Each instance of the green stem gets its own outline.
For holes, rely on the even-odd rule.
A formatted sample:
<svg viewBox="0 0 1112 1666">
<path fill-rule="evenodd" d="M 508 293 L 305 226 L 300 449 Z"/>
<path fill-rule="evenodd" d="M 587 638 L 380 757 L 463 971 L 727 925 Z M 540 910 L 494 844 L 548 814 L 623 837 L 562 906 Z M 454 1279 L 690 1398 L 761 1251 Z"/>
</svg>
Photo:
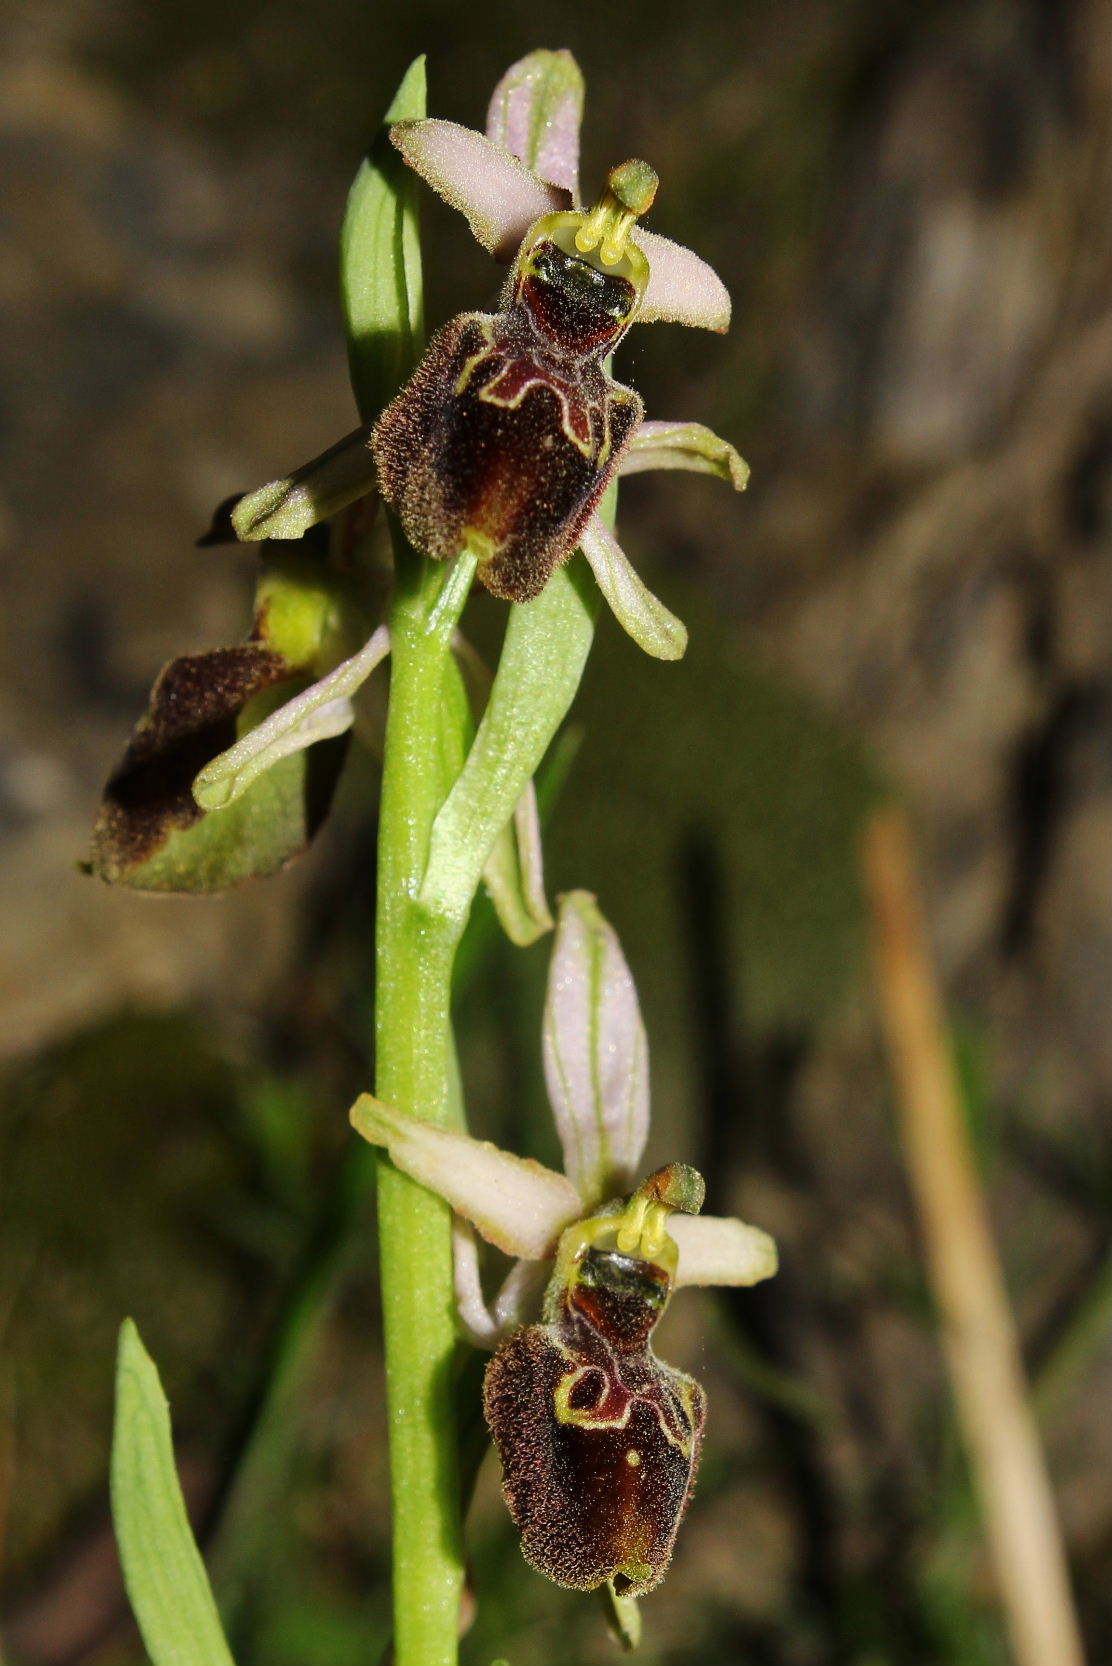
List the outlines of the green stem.
<svg viewBox="0 0 1112 1666">
<path fill-rule="evenodd" d="M 391 615 L 391 685 L 380 819 L 376 981 L 377 1095 L 387 1103 L 443 1126 L 461 1120 L 450 1011 L 454 957 L 490 848 L 570 705 L 591 642 L 594 599 L 580 561 L 556 575 L 539 601 L 513 611 L 487 711 L 464 762 L 469 722 L 450 642 L 474 572 L 475 558 L 465 551 L 447 570 L 399 546 L 397 594 Z M 392 1492 L 396 1666 L 455 1666 L 463 1573 L 454 1354 L 455 1310 L 450 1210 L 445 1203 L 382 1161 L 379 1171 L 379 1214 Z"/>
<path fill-rule="evenodd" d="M 450 642 L 475 569 L 466 555 L 445 569 L 399 547 L 397 592 L 391 615 L 391 686 L 380 815 L 376 979 L 376 1092 L 387 1102 L 440 1125 L 452 1116 L 451 972 L 460 927 L 423 907 L 416 899 L 427 861 L 430 832 L 463 741 L 450 732 L 460 720 Z M 450 1211 L 447 1204 L 383 1162 L 379 1166 L 378 1192 L 393 1517 L 395 1657 L 398 1666 L 455 1666 L 463 1572 L 452 1362 L 456 1343 Z"/>
</svg>

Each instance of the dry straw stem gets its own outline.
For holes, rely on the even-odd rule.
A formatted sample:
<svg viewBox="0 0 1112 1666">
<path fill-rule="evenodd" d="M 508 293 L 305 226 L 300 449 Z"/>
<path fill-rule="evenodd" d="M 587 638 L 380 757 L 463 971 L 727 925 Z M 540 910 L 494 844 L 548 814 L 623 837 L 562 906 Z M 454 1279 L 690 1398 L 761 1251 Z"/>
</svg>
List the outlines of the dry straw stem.
<svg viewBox="0 0 1112 1666">
<path fill-rule="evenodd" d="M 864 874 L 870 910 L 878 997 L 895 1086 L 898 1117 L 911 1184 L 919 1215 L 958 1411 L 979 1490 L 1017 1666 L 1082 1666 L 1083 1659 L 1057 1518 L 1027 1393 L 1016 1333 L 971 1148 L 919 900 L 912 841 L 904 816 L 885 808 L 871 819 L 864 842 Z"/>
</svg>

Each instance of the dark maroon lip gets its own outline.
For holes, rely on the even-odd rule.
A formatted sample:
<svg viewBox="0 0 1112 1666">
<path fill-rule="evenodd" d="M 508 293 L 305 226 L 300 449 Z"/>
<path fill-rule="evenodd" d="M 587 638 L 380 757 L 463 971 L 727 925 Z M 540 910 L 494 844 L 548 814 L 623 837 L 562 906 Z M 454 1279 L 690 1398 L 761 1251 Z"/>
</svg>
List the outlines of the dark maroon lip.
<svg viewBox="0 0 1112 1666">
<path fill-rule="evenodd" d="M 585 523 L 612 478 L 644 411 L 639 398 L 608 375 L 603 360 L 608 344 L 599 345 L 600 320 L 576 310 L 574 294 L 559 320 L 560 302 L 534 308 L 525 292 L 502 313 L 461 315 L 437 333 L 413 376 L 376 423 L 372 441 L 383 496 L 396 507 L 409 540 L 435 559 L 453 559 L 468 543 L 480 551 L 477 577 L 491 593 L 511 601 L 527 602 L 539 594 L 557 566 L 571 555 Z M 609 318 L 607 342 L 627 325 Z M 581 330 L 578 339 L 571 333 L 569 319 Z"/>
<path fill-rule="evenodd" d="M 650 1337 L 671 1289 L 667 1272 L 652 1260 L 593 1245 L 568 1270 L 555 1273 L 544 1308 L 549 1322 L 519 1330 L 502 1344 L 486 1371 L 483 1406 L 503 1464 L 503 1490 L 529 1562 L 559 1584 L 589 1590 L 611 1580 L 619 1594 L 641 1595 L 663 1579 L 681 1519 L 695 1485 L 706 1400 L 698 1383 L 656 1358 Z"/>
</svg>

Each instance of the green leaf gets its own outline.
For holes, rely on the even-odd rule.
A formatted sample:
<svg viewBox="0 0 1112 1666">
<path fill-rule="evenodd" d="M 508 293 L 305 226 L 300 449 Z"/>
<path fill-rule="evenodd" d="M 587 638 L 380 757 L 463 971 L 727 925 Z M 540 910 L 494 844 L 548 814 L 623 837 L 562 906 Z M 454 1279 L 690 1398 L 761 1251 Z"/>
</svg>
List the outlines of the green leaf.
<svg viewBox="0 0 1112 1666">
<path fill-rule="evenodd" d="M 349 194 L 341 235 L 341 291 L 346 320 L 350 374 L 359 410 L 365 422 L 373 420 L 415 365 L 423 343 L 423 304 L 417 208 L 417 179 L 390 144 L 387 130 L 393 122 L 426 116 L 425 58 L 421 55 L 410 65 L 388 110 L 381 129 L 359 169 Z"/>
<path fill-rule="evenodd" d="M 129 1597 L 153 1666 L 234 1666 L 187 1515 L 174 1462 L 169 1410 L 156 1367 L 143 1346 L 134 1322 L 129 1319 L 121 1326 L 116 1379 L 116 1407 L 111 1469 L 111 1494 L 115 1529 Z"/>
<path fill-rule="evenodd" d="M 593 636 L 597 592 L 585 563 L 578 553 L 555 573 L 535 601 L 512 606 L 498 669 L 487 707 L 464 766 L 433 825 L 427 868 L 418 900 L 433 912 L 455 920 L 465 918 L 488 858 L 570 705 L 580 681 Z"/>
</svg>

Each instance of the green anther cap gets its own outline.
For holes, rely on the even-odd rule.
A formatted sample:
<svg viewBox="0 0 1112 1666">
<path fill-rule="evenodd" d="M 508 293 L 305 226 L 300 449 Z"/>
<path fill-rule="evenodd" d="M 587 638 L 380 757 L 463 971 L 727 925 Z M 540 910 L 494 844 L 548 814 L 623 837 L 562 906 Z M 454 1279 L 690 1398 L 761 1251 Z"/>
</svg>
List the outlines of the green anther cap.
<svg viewBox="0 0 1112 1666">
<path fill-rule="evenodd" d="M 596 205 L 588 212 L 575 236 L 575 245 L 582 254 L 598 249 L 603 265 L 614 266 L 625 256 L 629 233 L 636 220 L 652 207 L 659 181 L 656 172 L 645 162 L 631 158 L 610 171 L 605 189 Z"/>
<path fill-rule="evenodd" d="M 663 1205 L 666 1209 L 692 1215 L 700 1213 L 705 1197 L 705 1183 L 698 1171 L 686 1164 L 672 1163 L 654 1172 L 638 1187 L 636 1196 L 644 1195 L 650 1201 Z"/>
<path fill-rule="evenodd" d="M 668 1270 L 675 1274 L 675 1248 L 667 1234 L 667 1220 L 671 1211 L 698 1215 L 705 1197 L 705 1186 L 702 1176 L 691 1166 L 675 1163 L 657 1170 L 643 1181 L 633 1194 L 619 1219 L 616 1245 L 624 1254 L 639 1254 L 662 1265 L 669 1263 Z"/>
<path fill-rule="evenodd" d="M 607 183 L 609 189 L 620 204 L 635 216 L 640 217 L 647 213 L 653 204 L 659 184 L 658 175 L 650 165 L 640 159 L 630 159 L 614 167 L 609 173 Z"/>
</svg>

